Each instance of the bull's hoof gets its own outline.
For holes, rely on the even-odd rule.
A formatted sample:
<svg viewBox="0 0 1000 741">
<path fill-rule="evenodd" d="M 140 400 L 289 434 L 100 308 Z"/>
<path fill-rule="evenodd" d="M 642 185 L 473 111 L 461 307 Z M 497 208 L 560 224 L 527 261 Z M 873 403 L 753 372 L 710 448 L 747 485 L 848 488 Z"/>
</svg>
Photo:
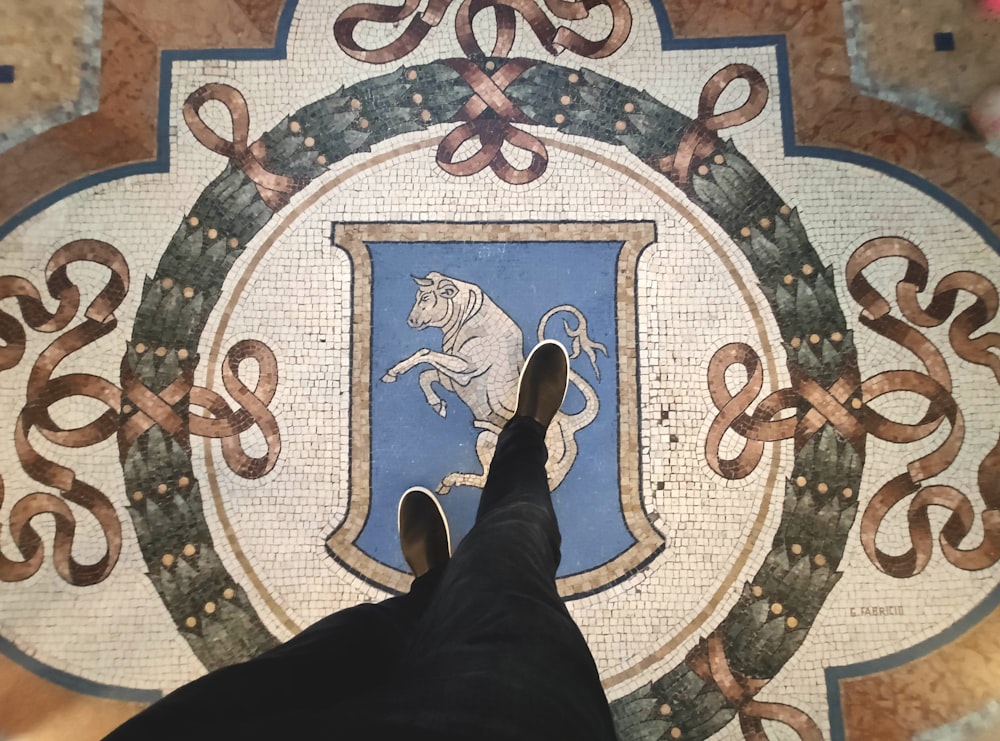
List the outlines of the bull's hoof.
<svg viewBox="0 0 1000 741">
<path fill-rule="evenodd" d="M 385 383 L 392 383 L 397 380 L 397 376 L 387 373 L 382 376 L 380 380 Z"/>
<path fill-rule="evenodd" d="M 440 400 L 439 402 L 431 404 L 431 407 L 440 417 L 445 418 L 447 414 L 447 406 L 445 400 Z"/>
<path fill-rule="evenodd" d="M 436 489 L 436 493 L 440 495 L 447 495 L 450 491 L 452 487 L 442 482 Z"/>
</svg>

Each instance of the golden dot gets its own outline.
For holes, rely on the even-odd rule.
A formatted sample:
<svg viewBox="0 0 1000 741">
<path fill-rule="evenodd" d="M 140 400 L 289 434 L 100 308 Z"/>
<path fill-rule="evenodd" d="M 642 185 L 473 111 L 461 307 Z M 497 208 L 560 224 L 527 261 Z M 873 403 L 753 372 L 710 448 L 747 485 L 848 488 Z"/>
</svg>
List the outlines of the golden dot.
<svg viewBox="0 0 1000 741">
<path fill-rule="evenodd" d="M 316 160 L 317 163 L 322 166 L 327 164 L 327 158 L 323 155 L 319 155 Z"/>
<path fill-rule="evenodd" d="M 798 348 L 801 344 L 801 339 L 797 337 L 793 337 L 790 341 L 790 345 L 794 348 Z"/>
<path fill-rule="evenodd" d="M 194 296 L 195 292 L 194 288 L 189 286 L 189 287 L 184 288 L 183 293 L 184 298 L 191 298 Z"/>
<path fill-rule="evenodd" d="M 725 163 L 725 157 L 721 154 L 717 154 L 714 158 L 713 160 L 716 164 L 721 165 Z"/>
<path fill-rule="evenodd" d="M 167 353 L 167 351 L 165 347 L 162 346 L 157 348 L 155 352 L 156 356 L 163 358 Z"/>
<path fill-rule="evenodd" d="M 783 281 L 786 285 L 791 285 L 794 281 L 794 277 L 790 274 L 788 274 L 784 276 Z"/>
<path fill-rule="evenodd" d="M 829 489 L 828 485 L 822 482 L 817 485 L 817 491 L 821 494 L 826 494 Z"/>
<path fill-rule="evenodd" d="M 615 124 L 616 131 L 621 132 L 625 131 L 627 128 L 627 123 L 622 120 L 618 120 Z"/>
<path fill-rule="evenodd" d="M 814 272 L 814 267 L 809 264 L 805 264 L 802 268 L 802 273 L 807 276 L 810 275 Z"/>
<path fill-rule="evenodd" d="M 580 78 L 578 74 L 576 73 L 570 73 L 568 77 L 568 81 L 572 84 L 574 84 L 578 83 Z"/>
<path fill-rule="evenodd" d="M 801 488 L 805 487 L 807 483 L 807 479 L 803 476 L 799 475 L 795 480 L 796 485 Z"/>
<path fill-rule="evenodd" d="M 301 126 L 298 122 L 293 120 L 289 122 L 289 127 L 292 132 L 295 133 L 299 132 L 301 130 Z"/>
<path fill-rule="evenodd" d="M 843 337 L 842 333 L 841 334 L 839 331 L 832 333 L 830 339 L 834 342 L 838 342 L 842 341 Z"/>
<path fill-rule="evenodd" d="M 665 703 L 660 706 L 659 711 L 661 715 L 666 716 L 672 714 L 672 709 L 670 705 Z"/>
<path fill-rule="evenodd" d="M 704 176 L 708 175 L 709 171 L 709 169 L 706 165 L 702 165 L 700 166 L 699 166 L 697 171 L 699 175 Z"/>
<path fill-rule="evenodd" d="M 554 120 L 556 124 L 561 125 L 566 121 L 566 116 L 561 113 L 554 115 Z"/>
<path fill-rule="evenodd" d="M 431 115 L 430 111 L 425 109 L 421 112 L 420 117 L 423 121 L 430 121 L 431 119 Z"/>
<path fill-rule="evenodd" d="M 363 129 L 367 129 L 369 126 L 369 121 L 365 118 L 360 118 L 358 121 L 358 126 Z"/>
<path fill-rule="evenodd" d="M 406 76 L 408 80 L 415 80 L 417 77 L 417 71 L 412 69 L 406 72 Z M 354 105 L 354 101 L 351 102 L 352 108 Z"/>
<path fill-rule="evenodd" d="M 791 214 L 791 208 L 787 205 L 782 205 L 779 210 L 782 215 L 787 216 Z"/>
<path fill-rule="evenodd" d="M 763 588 L 758 585 L 754 585 L 751 590 L 753 595 L 758 598 L 763 595 Z"/>
<path fill-rule="evenodd" d="M 487 61 L 485 64 L 485 68 L 488 70 L 493 70 L 497 67 L 496 66 L 495 62 L 491 61 Z"/>
<path fill-rule="evenodd" d="M 360 110 L 362 105 L 360 100 L 356 99 L 352 99 L 350 102 L 350 107 L 354 110 Z M 411 71 L 412 77 L 409 79 L 415 79 L 416 75 L 416 71 Z"/>
<path fill-rule="evenodd" d="M 571 100 L 570 96 L 566 95 L 562 95 L 560 99 L 560 103 L 564 106 L 570 105 L 571 101 Z"/>
<path fill-rule="evenodd" d="M 218 233 L 217 229 L 213 228 L 210 228 L 207 233 L 208 238 L 212 240 L 216 239 L 218 237 Z"/>
<path fill-rule="evenodd" d="M 128 414 L 132 413 L 133 409 L 131 405 L 126 404 L 122 406 L 121 412 L 124 414 Z"/>
<path fill-rule="evenodd" d="M 191 216 L 188 220 L 189 225 L 193 227 L 197 227 L 200 222 L 199 221 L 198 217 L 195 216 Z"/>
<path fill-rule="evenodd" d="M 194 545 L 189 543 L 184 546 L 183 550 L 183 554 L 187 556 L 192 556 L 196 553 L 196 549 Z"/>
<path fill-rule="evenodd" d="M 167 277 L 162 280 L 161 285 L 165 290 L 169 290 L 173 287 L 174 283 L 173 279 Z"/>
<path fill-rule="evenodd" d="M 635 107 L 633 103 L 632 102 L 628 102 L 624 104 L 624 111 L 627 113 L 631 113 L 635 111 Z"/>
<path fill-rule="evenodd" d="M 854 493 L 852 488 L 848 487 L 844 489 L 843 488 L 842 495 L 844 498 L 849 498 L 853 497 Z"/>
<path fill-rule="evenodd" d="M 801 545 L 796 543 L 791 546 L 791 552 L 795 555 L 800 555 L 803 549 Z"/>
<path fill-rule="evenodd" d="M 178 485 L 182 488 L 187 488 L 190 484 L 190 480 L 187 476 L 183 476 L 178 479 Z"/>
<path fill-rule="evenodd" d="M 783 611 L 783 606 L 779 603 L 773 603 L 770 609 L 773 614 L 778 615 Z"/>
<path fill-rule="evenodd" d="M 175 559 L 172 554 L 166 554 L 161 557 L 161 562 L 165 567 L 169 568 L 174 563 Z"/>
<path fill-rule="evenodd" d="M 216 610 L 216 604 L 210 601 L 205 604 L 204 608 L 205 614 L 213 614 Z"/>
<path fill-rule="evenodd" d="M 167 484 L 162 483 L 157 486 L 157 492 L 162 495 L 166 493 L 168 490 Z"/>
<path fill-rule="evenodd" d="M 857 409 L 855 410 L 861 409 L 862 405 L 863 405 L 862 400 L 858 398 L 851 399 L 851 404 L 852 408 Z"/>
<path fill-rule="evenodd" d="M 231 588 L 226 588 L 223 592 L 223 597 L 227 600 L 233 599 L 235 595 L 235 591 Z"/>
<path fill-rule="evenodd" d="M 418 105 L 422 103 L 423 99 L 422 95 L 418 93 L 414 93 L 412 96 L 412 100 L 414 104 Z"/>
<path fill-rule="evenodd" d="M 750 237 L 752 232 L 751 231 L 750 227 L 746 226 L 740 229 L 740 235 L 746 238 Z"/>
<path fill-rule="evenodd" d="M 135 491 L 132 496 L 133 500 L 137 502 L 142 500 L 144 497 L 144 493 L 141 491 Z"/>
<path fill-rule="evenodd" d="M 142 343 L 138 343 L 135 347 L 135 351 L 139 354 L 143 354 L 146 350 L 146 346 Z"/>
<path fill-rule="evenodd" d="M 177 351 L 177 355 L 180 360 L 184 360 L 188 358 L 190 352 L 186 349 L 182 348 Z"/>
<path fill-rule="evenodd" d="M 770 228 L 771 224 L 771 220 L 765 217 L 760 220 L 760 225 L 763 229 L 767 229 Z"/>
<path fill-rule="evenodd" d="M 789 629 L 794 629 L 798 627 L 798 620 L 794 617 L 790 617 L 786 619 L 786 624 Z"/>
<path fill-rule="evenodd" d="M 197 619 L 193 617 L 188 617 L 185 621 L 185 625 L 189 628 L 194 628 L 197 624 Z"/>
<path fill-rule="evenodd" d="M 304 146 L 308 148 L 312 148 L 315 144 L 315 139 L 312 137 L 306 137 L 303 141 Z"/>
<path fill-rule="evenodd" d="M 679 739 L 682 735 L 682 731 L 679 727 L 675 727 L 671 729 L 670 734 L 671 738 L 675 739 Z"/>
<path fill-rule="evenodd" d="M 235 249 L 239 246 L 239 242 L 237 238 L 234 237 L 229 239 L 228 244 L 229 248 Z"/>
<path fill-rule="evenodd" d="M 819 343 L 821 339 L 820 335 L 814 333 L 809 336 L 809 342 L 814 345 Z"/>
<path fill-rule="evenodd" d="M 819 554 L 814 557 L 814 563 L 818 566 L 824 566 L 827 561 L 824 555 Z"/>
</svg>

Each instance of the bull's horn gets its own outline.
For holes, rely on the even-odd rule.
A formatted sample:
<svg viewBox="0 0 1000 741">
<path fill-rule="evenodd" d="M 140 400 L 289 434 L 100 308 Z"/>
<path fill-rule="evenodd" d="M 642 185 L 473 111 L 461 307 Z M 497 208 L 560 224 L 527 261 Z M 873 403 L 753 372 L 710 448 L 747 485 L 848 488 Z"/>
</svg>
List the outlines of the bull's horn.
<svg viewBox="0 0 1000 741">
<path fill-rule="evenodd" d="M 422 278 L 415 276 L 411 275 L 412 278 L 417 285 L 421 287 L 429 287 L 434 285 L 434 281 L 430 279 L 426 278 Z"/>
</svg>

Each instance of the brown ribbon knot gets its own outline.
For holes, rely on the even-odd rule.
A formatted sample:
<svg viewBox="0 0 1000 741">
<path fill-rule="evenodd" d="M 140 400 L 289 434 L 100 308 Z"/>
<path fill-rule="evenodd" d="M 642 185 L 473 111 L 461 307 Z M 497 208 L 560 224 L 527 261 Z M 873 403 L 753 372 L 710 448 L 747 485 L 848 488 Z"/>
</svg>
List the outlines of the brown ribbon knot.
<svg viewBox="0 0 1000 741">
<path fill-rule="evenodd" d="M 815 721 L 803 711 L 786 704 L 758 701 L 752 698 L 766 685 L 768 680 L 737 675 L 729 665 L 723 642 L 718 633 L 713 632 L 693 649 L 686 659 L 688 665 L 703 681 L 715 684 L 731 706 L 737 710 L 744 738 L 750 741 L 766 741 L 768 737 L 763 727 L 762 720 L 772 720 L 788 726 L 804 741 L 823 741 L 823 735 Z"/>
<path fill-rule="evenodd" d="M 888 442 L 904 445 L 928 439 L 947 421 L 949 433 L 929 452 L 905 465 L 905 470 L 881 486 L 869 502 L 861 518 L 861 540 L 867 556 L 880 570 L 894 577 L 911 577 L 926 568 L 934 551 L 929 514 L 930 507 L 941 507 L 951 513 L 937 537 L 946 560 L 965 571 L 988 568 L 1000 560 L 1000 439 L 983 458 L 978 469 L 978 490 L 985 506 L 980 516 L 984 533 L 979 546 L 959 547 L 975 525 L 975 512 L 969 498 L 955 487 L 941 484 L 926 486 L 926 482 L 950 468 L 958 457 L 965 439 L 965 419 L 952 392 L 952 379 L 945 356 L 917 327 L 933 328 L 951 319 L 963 291 L 975 299 L 954 317 L 948 329 L 949 344 L 962 360 L 988 368 L 1000 382 L 1000 333 L 988 332 L 972 337 L 996 317 L 1000 305 L 1000 294 L 985 277 L 967 270 L 950 273 L 938 283 L 926 308 L 918 303 L 918 295 L 927 288 L 929 268 L 925 254 L 914 244 L 897 236 L 868 240 L 849 258 L 845 273 L 848 290 L 862 309 L 859 320 L 866 327 L 912 353 L 922 364 L 926 372 L 904 369 L 884 371 L 862 381 L 855 364 L 826 389 L 796 366 L 792 368 L 792 388 L 771 393 L 750 416 L 745 413 L 764 386 L 758 355 L 747 345 L 732 342 L 715 353 L 709 364 L 709 391 L 719 412 L 711 424 L 706 443 L 706 460 L 715 472 L 727 478 L 742 478 L 754 470 L 761 459 L 763 444 L 794 436 L 796 452 L 822 427 L 829 424 L 862 455 L 867 434 Z M 901 257 L 907 264 L 905 276 L 896 284 L 896 299 L 906 322 L 891 315 L 890 303 L 865 279 L 864 271 L 878 261 Z M 911 497 L 907 517 L 911 547 L 901 554 L 888 554 L 876 546 L 878 534 L 889 511 Z M 912 422 L 892 420 L 871 407 L 873 401 L 898 391 L 920 396 L 927 404 L 922 417 Z M 722 459 L 719 451 L 724 434 L 731 429 L 746 439 L 744 449 L 733 459 Z M 729 392 L 725 379 L 726 371 L 734 364 L 743 365 L 748 379 L 735 394 Z M 803 402 L 809 405 L 801 416 L 775 419 L 781 411 L 795 409 Z"/>
<path fill-rule="evenodd" d="M 285 177 L 268 171 L 263 163 L 266 159 L 266 151 L 262 139 L 249 145 L 249 112 L 246 100 L 240 92 L 231 86 L 219 83 L 209 83 L 194 91 L 186 100 L 183 107 L 184 119 L 195 138 L 205 147 L 228 158 L 255 184 L 262 199 L 274 212 L 286 206 L 292 196 L 308 184 L 308 180 Z M 200 117 L 200 110 L 208 101 L 218 101 L 228 109 L 232 125 L 233 141 L 227 141 L 210 128 Z"/>
<path fill-rule="evenodd" d="M 911 391 L 929 402 L 923 418 L 912 424 L 892 422 L 866 407 L 872 431 L 881 439 L 899 443 L 915 442 L 931 436 L 946 419 L 950 427 L 949 434 L 933 451 L 909 463 L 904 471 L 880 487 L 866 507 L 861 524 L 861 538 L 866 554 L 879 569 L 895 577 L 908 577 L 921 572 L 930 561 L 934 543 L 929 516 L 930 507 L 940 507 L 951 512 L 938 537 L 944 557 L 957 568 L 973 570 L 988 568 L 1000 560 L 1000 439 L 984 457 L 978 469 L 978 489 L 985 507 L 981 514 L 983 538 L 979 545 L 965 549 L 959 547 L 974 526 L 975 513 L 968 496 L 951 485 L 924 485 L 929 479 L 946 471 L 956 460 L 964 442 L 965 421 L 952 392 L 952 379 L 944 356 L 916 327 L 932 328 L 944 324 L 953 314 L 962 291 L 975 299 L 954 318 L 948 330 L 949 343 L 957 355 L 965 361 L 989 368 L 1000 383 L 1000 333 L 986 332 L 973 339 L 972 335 L 995 318 L 1000 302 L 996 288 L 981 274 L 960 270 L 945 276 L 935 287 L 926 309 L 919 304 L 918 295 L 926 289 L 929 275 L 928 259 L 916 245 L 901 237 L 871 239 L 856 250 L 846 268 L 848 290 L 863 310 L 859 318 L 862 324 L 911 351 L 921 361 L 927 372 L 897 371 L 882 373 L 864 383 L 866 402 L 893 391 Z M 891 316 L 889 303 L 863 276 L 866 268 L 886 258 L 903 258 L 907 264 L 905 275 L 896 285 L 896 299 L 906 322 Z M 879 529 L 891 510 L 912 495 L 906 518 L 912 547 L 900 554 L 887 554 L 876 546 Z"/>
<path fill-rule="evenodd" d="M 63 331 L 76 315 L 80 305 L 80 289 L 68 278 L 67 267 L 74 262 L 93 262 L 110 270 L 107 283 L 86 309 L 82 322 L 61 334 L 42 351 L 34 363 L 28 378 L 25 404 L 18 415 L 14 433 L 14 447 L 23 470 L 35 481 L 58 491 L 58 495 L 45 492 L 31 492 L 14 503 L 9 516 L 9 528 L 22 560 L 11 559 L 0 552 L 0 581 L 19 581 L 33 576 L 42 564 L 44 553 L 43 539 L 31 522 L 40 515 L 51 515 L 56 526 L 51 555 L 57 572 L 67 583 L 82 586 L 98 583 L 108 576 L 116 563 L 121 549 L 121 525 L 113 505 L 102 492 L 78 478 L 73 471 L 39 454 L 31 439 L 33 429 L 53 445 L 74 448 L 88 447 L 109 438 L 117 428 L 121 391 L 107 380 L 85 373 L 72 373 L 52 378 L 57 367 L 71 354 L 111 333 L 118 324 L 114 314 L 129 289 L 129 270 L 123 255 L 112 246 L 95 240 L 79 240 L 65 245 L 54 252 L 46 268 L 46 282 L 50 295 L 59 302 L 55 312 L 47 311 L 34 285 L 17 276 L 0 276 L 0 298 L 17 297 L 25 323 L 36 331 L 50 333 Z M 80 506 L 96 519 L 105 541 L 105 553 L 93 563 L 80 563 L 73 555 L 77 519 L 67 502 Z M 68 430 L 52 419 L 50 408 L 61 400 L 83 396 L 99 402 L 108 409 L 88 423 Z M 22 359 L 25 346 L 25 331 L 15 317 L 0 311 L 0 336 L 6 344 L 0 353 L 0 369 L 12 368 Z M 0 480 L 0 507 L 4 498 L 3 484 Z"/>
<path fill-rule="evenodd" d="M 714 74 L 705 85 L 700 97 L 697 117 L 689 124 L 682 136 L 676 152 L 672 155 L 662 158 L 659 162 L 660 171 L 667 173 L 681 188 L 688 186 L 691 167 L 694 162 L 704 159 L 717 149 L 721 142 L 717 132 L 751 121 L 763 111 L 769 96 L 767 84 L 762 75 L 750 65 L 736 63 L 726 66 Z M 732 82 L 743 79 L 749 83 L 749 92 L 746 101 L 736 109 L 716 114 L 715 108 L 721 96 Z"/>
<path fill-rule="evenodd" d="M 490 56 L 498 57 L 505 56 L 512 50 L 516 34 L 516 13 L 522 16 L 545 49 L 555 55 L 566 49 L 588 58 L 604 58 L 617 51 L 628 38 L 632 23 L 631 13 L 625 0 L 544 0 L 548 10 L 562 20 L 584 20 L 595 7 L 607 7 L 611 13 L 612 27 L 604 38 L 594 40 L 586 38 L 564 26 L 556 27 L 535 0 L 464 0 L 458 9 L 455 22 L 458 41 L 466 56 L 478 59 L 485 55 L 476 38 L 473 19 L 483 10 L 493 9 L 497 36 Z M 402 5 L 393 7 L 370 3 L 359 3 L 348 8 L 340 14 L 334 24 L 334 38 L 344 52 L 355 59 L 374 64 L 386 63 L 400 59 L 415 50 L 430 31 L 440 23 L 452 0 L 430 0 L 427 10 L 417 13 L 420 0 L 404 0 Z M 372 49 L 363 48 L 354 37 L 359 23 L 398 24 L 413 16 L 403 33 L 388 44 Z"/>
<path fill-rule="evenodd" d="M 241 477 L 253 479 L 262 477 L 272 470 L 277 461 L 281 446 L 279 429 L 274 416 L 268 407 L 276 392 L 278 380 L 276 357 L 268 346 L 256 340 L 243 340 L 232 346 L 226 355 L 222 370 L 223 386 L 241 408 L 234 411 L 218 393 L 202 387 L 194 387 L 191 391 L 191 404 L 208 410 L 211 416 L 190 415 L 190 428 L 192 434 L 208 438 L 221 438 L 224 458 L 231 469 Z M 240 435 L 255 426 L 259 427 L 267 447 L 266 453 L 256 457 L 247 455 L 240 441 Z M 254 360 L 258 366 L 258 380 L 254 389 L 249 389 L 240 378 L 239 367 L 246 360 Z"/>
<path fill-rule="evenodd" d="M 444 137 L 437 149 L 437 163 L 445 171 L 456 176 L 468 176 L 478 173 L 488 166 L 504 181 L 513 184 L 525 184 L 539 178 L 547 168 L 548 158 L 546 148 L 538 138 L 511 125 L 511 123 L 533 123 L 532 119 L 507 97 L 504 91 L 517 77 L 535 63 L 529 59 L 515 59 L 508 62 L 490 77 L 468 59 L 451 59 L 444 61 L 459 73 L 474 91 L 473 95 L 451 120 L 464 123 Z M 514 167 L 501 150 L 505 142 L 530 153 L 531 162 L 524 168 Z M 456 162 L 453 157 L 462 145 L 473 138 L 479 138 L 480 149 L 464 160 Z"/>
</svg>

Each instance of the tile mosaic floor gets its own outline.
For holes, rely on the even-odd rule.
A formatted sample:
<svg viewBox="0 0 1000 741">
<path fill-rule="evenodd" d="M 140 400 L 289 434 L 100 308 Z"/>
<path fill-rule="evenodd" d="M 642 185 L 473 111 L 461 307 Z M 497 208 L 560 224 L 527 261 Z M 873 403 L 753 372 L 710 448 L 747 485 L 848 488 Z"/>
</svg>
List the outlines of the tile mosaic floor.
<svg viewBox="0 0 1000 741">
<path fill-rule="evenodd" d="M 785 9 L 829 33 L 750 36 L 740 12 L 698 21 L 701 6 L 677 2 L 674 29 L 661 8 L 628 0 L 607 0 L 586 12 L 576 3 L 406 4 L 378 20 L 372 5 L 312 0 L 284 4 L 232 1 L 194 46 L 206 46 L 232 22 L 274 39 L 274 49 L 174 53 L 163 59 L 160 121 L 124 104 L 94 116 L 122 115 L 123 151 L 81 146 L 81 162 L 0 189 L 2 428 L 11 436 L 0 460 L 0 735 L 63 739 L 68 718 L 93 738 L 159 695 L 200 674 L 265 650 L 333 610 L 407 588 L 394 536 L 393 501 L 409 483 L 436 487 L 459 536 L 468 529 L 497 428 L 509 414 L 518 363 L 540 335 L 561 339 L 573 350 L 573 390 L 549 441 L 554 494 L 567 542 L 559 586 L 594 651 L 623 739 L 905 738 L 987 719 L 1000 693 L 995 640 L 1000 524 L 997 281 L 1000 275 L 994 157 L 933 124 L 922 134 L 957 155 L 919 178 L 873 124 L 843 150 L 804 146 L 800 137 L 823 108 L 835 119 L 860 102 L 836 103 L 830 93 L 849 78 L 842 28 L 819 22 L 835 3 Z M 105 3 L 105 29 L 147 28 L 120 57 L 154 66 L 142 48 L 169 48 L 174 33 L 145 4 Z M 798 115 L 804 51 L 841 46 Z M 12 149 L 0 163 L 20 173 L 47 142 L 95 124 L 82 119 Z M 96 170 L 143 157 L 154 133 L 156 163 L 102 176 Z M 969 184 L 947 173 L 978 158 L 981 180 Z M 881 147 L 886 161 L 857 153 Z"/>
</svg>

